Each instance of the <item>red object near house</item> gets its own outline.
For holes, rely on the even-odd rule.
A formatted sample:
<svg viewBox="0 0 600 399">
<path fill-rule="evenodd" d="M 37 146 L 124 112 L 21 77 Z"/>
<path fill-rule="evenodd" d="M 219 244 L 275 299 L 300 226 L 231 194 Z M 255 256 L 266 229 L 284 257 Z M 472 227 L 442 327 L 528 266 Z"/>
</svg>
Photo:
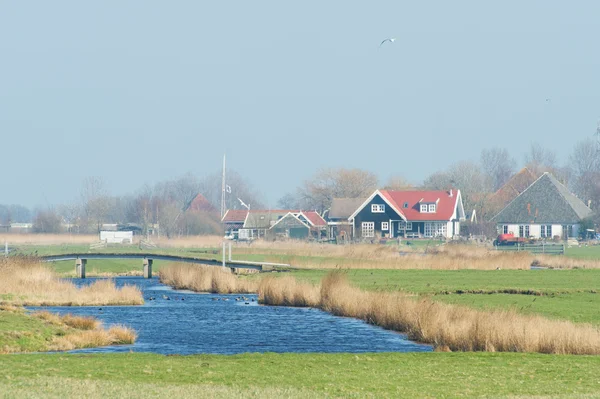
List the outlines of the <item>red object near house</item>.
<svg viewBox="0 0 600 399">
<path fill-rule="evenodd" d="M 527 239 L 524 237 L 515 237 L 513 233 L 507 233 L 505 234 L 500 234 L 497 238 L 495 244 L 496 245 L 500 246 L 501 245 L 514 245 L 527 242 Z"/>
</svg>

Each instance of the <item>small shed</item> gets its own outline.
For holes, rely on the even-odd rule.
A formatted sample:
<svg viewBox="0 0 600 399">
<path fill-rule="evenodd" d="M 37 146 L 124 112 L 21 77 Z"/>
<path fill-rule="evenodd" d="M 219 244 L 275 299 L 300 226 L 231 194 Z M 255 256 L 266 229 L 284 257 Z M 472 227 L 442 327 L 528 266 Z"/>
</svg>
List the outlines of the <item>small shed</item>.
<svg viewBox="0 0 600 399">
<path fill-rule="evenodd" d="M 310 234 L 311 228 L 308 224 L 303 221 L 296 215 L 290 212 L 277 221 L 270 229 L 277 237 L 282 237 L 294 239 L 304 239 L 308 238 Z"/>
</svg>

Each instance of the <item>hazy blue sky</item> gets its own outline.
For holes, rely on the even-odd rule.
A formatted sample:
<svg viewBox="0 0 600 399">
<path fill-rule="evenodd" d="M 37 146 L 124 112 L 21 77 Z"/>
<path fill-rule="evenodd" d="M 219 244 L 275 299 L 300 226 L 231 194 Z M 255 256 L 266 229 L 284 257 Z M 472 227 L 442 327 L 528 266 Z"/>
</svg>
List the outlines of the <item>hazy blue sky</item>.
<svg viewBox="0 0 600 399">
<path fill-rule="evenodd" d="M 0 165 L 2 180 L 0 203 L 21 203 L 30 206 L 78 200 L 81 181 L 87 176 L 103 176 L 112 194 L 128 194 L 144 184 L 192 172 L 201 176 L 218 171 L 225 150 L 230 164 L 263 193 L 271 205 L 320 167 L 337 166 L 367 168 L 377 173 L 383 180 L 396 173 L 416 182 L 460 159 L 477 160 L 482 147 L 505 146 L 519 159 L 533 140 L 543 142 L 566 161 L 574 143 L 593 134 L 600 115 L 600 53 L 598 49 L 600 1 L 501 1 L 493 5 L 483 1 L 310 1 L 296 2 L 272 1 L 16 1 L 0 0 Z M 397 42 L 378 48 L 380 40 L 396 36 Z"/>
</svg>

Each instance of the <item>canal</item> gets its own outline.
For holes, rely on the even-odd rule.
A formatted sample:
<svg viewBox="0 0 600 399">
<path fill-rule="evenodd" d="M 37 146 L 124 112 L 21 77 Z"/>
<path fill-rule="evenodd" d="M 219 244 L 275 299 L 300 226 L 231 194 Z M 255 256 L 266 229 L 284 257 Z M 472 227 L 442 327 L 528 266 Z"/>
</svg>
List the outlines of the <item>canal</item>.
<svg viewBox="0 0 600 399">
<path fill-rule="evenodd" d="M 317 309 L 308 308 L 274 307 L 258 305 L 256 295 L 232 295 L 204 294 L 174 290 L 160 283 L 157 278 L 145 279 L 138 277 L 122 277 L 114 279 L 119 287 L 125 284 L 135 284 L 142 290 L 146 303 L 141 306 L 89 307 L 46 307 L 42 309 L 62 314 L 68 313 L 98 318 L 107 326 L 114 324 L 122 324 L 137 330 L 138 338 L 135 344 L 88 349 L 73 351 L 78 353 L 127 352 L 151 352 L 163 354 L 232 354 L 250 352 L 349 352 L 353 353 L 368 352 L 413 352 L 432 351 L 431 346 L 414 343 L 401 334 L 376 327 L 359 320 L 333 316 Z M 92 283 L 95 279 L 89 278 L 84 280 L 76 279 L 72 280 L 78 285 Z"/>
</svg>

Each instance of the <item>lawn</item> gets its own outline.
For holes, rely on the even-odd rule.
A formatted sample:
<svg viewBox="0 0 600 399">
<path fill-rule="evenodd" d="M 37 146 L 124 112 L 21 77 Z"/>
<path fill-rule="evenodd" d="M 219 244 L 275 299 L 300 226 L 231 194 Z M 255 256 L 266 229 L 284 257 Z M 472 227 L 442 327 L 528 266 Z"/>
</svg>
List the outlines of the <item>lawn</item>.
<svg viewBox="0 0 600 399">
<path fill-rule="evenodd" d="M 36 396 L 64 397 L 74 395 L 88 397 L 294 397 L 416 397 L 444 398 L 459 397 L 575 397 L 596 396 L 600 391 L 600 357 L 502 353 L 433 353 L 325 354 L 279 354 L 267 353 L 226 356 L 209 355 L 189 356 L 165 356 L 148 354 L 66 355 L 15 355 L 3 357 L 0 372 L 0 391 L 9 397 Z"/>
<path fill-rule="evenodd" d="M 13 352 L 18 351 L 24 352 L 41 351 L 45 350 L 54 337 L 64 335 L 65 331 L 63 328 L 46 323 L 38 318 L 29 315 L 21 311 L 12 311 L 0 310 L 0 353 L 9 349 Z M 1 362 L 7 357 L 3 356 Z"/>
</svg>

